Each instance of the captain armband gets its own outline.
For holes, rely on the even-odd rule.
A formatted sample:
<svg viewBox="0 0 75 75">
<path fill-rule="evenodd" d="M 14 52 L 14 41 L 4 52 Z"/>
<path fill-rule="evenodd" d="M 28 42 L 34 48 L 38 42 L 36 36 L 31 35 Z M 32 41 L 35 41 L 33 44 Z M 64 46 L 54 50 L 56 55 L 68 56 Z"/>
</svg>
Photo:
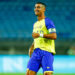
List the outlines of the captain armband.
<svg viewBox="0 0 75 75">
<path fill-rule="evenodd" d="M 48 33 L 55 33 L 56 31 L 56 29 L 55 28 L 51 28 L 47 30 L 50 32 Z"/>
</svg>

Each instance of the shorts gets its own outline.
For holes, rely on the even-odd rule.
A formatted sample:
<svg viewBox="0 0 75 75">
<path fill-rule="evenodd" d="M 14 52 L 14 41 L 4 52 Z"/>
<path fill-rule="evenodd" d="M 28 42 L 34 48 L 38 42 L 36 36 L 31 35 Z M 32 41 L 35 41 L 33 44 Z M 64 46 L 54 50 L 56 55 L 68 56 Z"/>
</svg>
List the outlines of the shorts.
<svg viewBox="0 0 75 75">
<path fill-rule="evenodd" d="M 32 54 L 32 55 L 28 63 L 27 68 L 28 69 L 33 71 L 38 72 L 38 71 L 42 66 L 43 72 L 49 72 L 47 71 L 53 72 L 53 65 L 54 55 L 51 53 L 47 51 L 42 50 L 38 48 L 36 48 Z"/>
</svg>

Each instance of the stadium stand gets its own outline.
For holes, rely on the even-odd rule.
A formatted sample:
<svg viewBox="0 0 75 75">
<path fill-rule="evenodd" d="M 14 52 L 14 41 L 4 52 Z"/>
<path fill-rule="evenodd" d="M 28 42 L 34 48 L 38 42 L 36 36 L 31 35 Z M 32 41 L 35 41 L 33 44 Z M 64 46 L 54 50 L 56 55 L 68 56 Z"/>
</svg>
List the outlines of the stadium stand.
<svg viewBox="0 0 75 75">
<path fill-rule="evenodd" d="M 34 23 L 37 19 L 34 13 L 34 6 L 36 2 L 40 1 L 40 0 L 34 1 L 36 0 L 0 0 L 0 54 L 12 54 L 12 50 L 13 50 L 13 54 L 28 54 L 28 50 L 33 40 L 32 39 L 32 31 L 33 25 Z M 42 2 L 46 3 L 47 6 L 46 13 L 45 13 L 47 17 L 49 17 L 54 23 L 56 27 L 57 33 L 57 37 L 58 37 L 56 41 L 56 50 L 57 54 L 67 54 L 67 50 L 69 49 L 72 44 L 74 44 L 75 36 L 75 24 L 74 26 L 75 22 L 75 1 L 73 0 L 44 0 L 46 1 L 41 0 L 41 3 Z"/>
<path fill-rule="evenodd" d="M 31 37 L 31 35 L 33 24 L 36 20 L 33 9 L 34 9 L 34 4 L 35 4 L 34 0 L 33 1 L 29 1 L 29 2 L 26 0 L 0 0 L 0 35 L 1 33 L 0 38 L 20 38 Z M 47 8 L 48 12 L 47 10 L 46 15 L 52 19 L 55 24 L 57 31 L 58 37 L 61 37 L 66 38 L 67 36 L 71 38 L 75 38 L 75 34 L 74 36 L 75 30 L 75 24 L 74 26 L 75 22 L 75 1 L 73 0 L 56 0 L 58 1 L 54 0 L 48 0 L 44 2 L 46 3 L 48 7 Z"/>
</svg>

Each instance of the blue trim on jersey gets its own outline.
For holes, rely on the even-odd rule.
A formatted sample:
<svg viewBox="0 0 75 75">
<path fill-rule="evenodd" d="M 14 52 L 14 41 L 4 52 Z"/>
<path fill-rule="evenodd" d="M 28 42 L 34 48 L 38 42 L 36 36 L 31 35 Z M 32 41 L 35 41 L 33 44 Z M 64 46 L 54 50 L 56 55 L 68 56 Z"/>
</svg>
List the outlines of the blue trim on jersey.
<svg viewBox="0 0 75 75">
<path fill-rule="evenodd" d="M 45 24 L 47 28 L 47 29 L 54 28 L 55 28 L 54 24 L 49 18 L 45 18 Z"/>
</svg>

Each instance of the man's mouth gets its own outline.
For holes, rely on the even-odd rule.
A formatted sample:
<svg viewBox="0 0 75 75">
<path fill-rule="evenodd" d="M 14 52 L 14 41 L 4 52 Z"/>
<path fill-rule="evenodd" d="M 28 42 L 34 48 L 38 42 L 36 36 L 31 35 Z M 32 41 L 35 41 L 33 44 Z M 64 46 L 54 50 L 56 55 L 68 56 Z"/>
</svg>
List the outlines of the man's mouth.
<svg viewBox="0 0 75 75">
<path fill-rule="evenodd" d="M 38 10 L 34 12 L 40 12 Z"/>
</svg>

